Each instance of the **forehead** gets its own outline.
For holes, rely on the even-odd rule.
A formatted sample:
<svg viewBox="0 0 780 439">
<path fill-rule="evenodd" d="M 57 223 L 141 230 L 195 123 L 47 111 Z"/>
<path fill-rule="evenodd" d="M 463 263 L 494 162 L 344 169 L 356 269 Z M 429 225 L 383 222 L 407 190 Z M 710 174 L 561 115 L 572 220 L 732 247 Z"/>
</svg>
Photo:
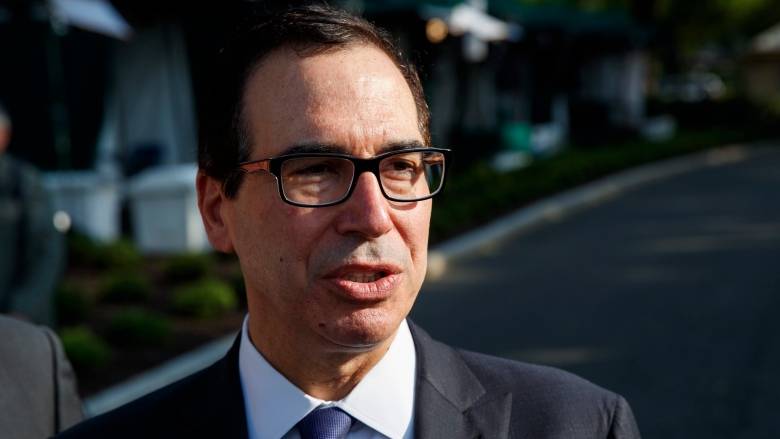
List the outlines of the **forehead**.
<svg viewBox="0 0 780 439">
<path fill-rule="evenodd" d="M 287 150 L 302 144 L 320 144 L 337 145 L 347 153 L 368 156 L 378 153 L 385 144 L 394 143 L 422 142 L 414 99 L 402 74 L 386 54 L 373 46 L 355 45 L 310 56 L 302 57 L 289 48 L 278 49 L 270 54 L 259 64 L 248 78 L 243 98 L 243 119 L 253 146 L 250 158 L 257 159 L 282 154 Z"/>
</svg>

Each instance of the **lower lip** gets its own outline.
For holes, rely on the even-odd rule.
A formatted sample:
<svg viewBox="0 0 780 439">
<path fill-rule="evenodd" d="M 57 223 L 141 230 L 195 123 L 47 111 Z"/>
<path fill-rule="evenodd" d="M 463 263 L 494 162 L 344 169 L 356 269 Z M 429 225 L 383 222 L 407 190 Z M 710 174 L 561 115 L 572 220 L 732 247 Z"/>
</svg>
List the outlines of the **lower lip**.
<svg viewBox="0 0 780 439">
<path fill-rule="evenodd" d="M 348 299 L 355 301 L 378 301 L 388 298 L 400 280 L 401 274 L 392 274 L 384 277 L 372 282 L 356 282 L 341 278 L 331 278 L 325 279 L 338 293 Z"/>
</svg>

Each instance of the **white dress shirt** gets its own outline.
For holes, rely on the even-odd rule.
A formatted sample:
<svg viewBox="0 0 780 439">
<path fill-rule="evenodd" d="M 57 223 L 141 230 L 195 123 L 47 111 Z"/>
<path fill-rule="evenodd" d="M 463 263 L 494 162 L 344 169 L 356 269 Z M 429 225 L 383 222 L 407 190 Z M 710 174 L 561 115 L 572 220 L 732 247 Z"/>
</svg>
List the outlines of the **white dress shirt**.
<svg viewBox="0 0 780 439">
<path fill-rule="evenodd" d="M 247 315 L 242 328 L 239 355 L 239 368 L 248 428 L 249 439 L 300 439 L 296 424 L 314 409 L 332 406 L 338 407 L 353 417 L 354 421 L 348 435 L 349 439 L 413 439 L 413 429 L 416 356 L 413 341 L 406 320 L 402 322 L 388 351 L 348 395 L 339 401 L 324 401 L 306 394 L 272 367 L 249 339 Z"/>
</svg>

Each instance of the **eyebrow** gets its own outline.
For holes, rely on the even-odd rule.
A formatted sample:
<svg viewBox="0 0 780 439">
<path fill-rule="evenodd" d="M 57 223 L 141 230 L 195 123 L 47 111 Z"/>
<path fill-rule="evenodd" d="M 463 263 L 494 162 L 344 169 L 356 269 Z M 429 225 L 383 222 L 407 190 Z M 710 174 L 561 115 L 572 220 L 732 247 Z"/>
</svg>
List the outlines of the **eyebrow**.
<svg viewBox="0 0 780 439">
<path fill-rule="evenodd" d="M 349 149 L 343 145 L 326 143 L 315 143 L 304 143 L 292 146 L 282 151 L 279 156 L 283 155 L 303 153 L 330 153 L 349 154 Z M 407 141 L 395 141 L 384 144 L 378 149 L 377 154 L 378 155 L 388 152 L 416 148 L 425 148 L 426 146 L 418 140 L 409 140 Z"/>
</svg>

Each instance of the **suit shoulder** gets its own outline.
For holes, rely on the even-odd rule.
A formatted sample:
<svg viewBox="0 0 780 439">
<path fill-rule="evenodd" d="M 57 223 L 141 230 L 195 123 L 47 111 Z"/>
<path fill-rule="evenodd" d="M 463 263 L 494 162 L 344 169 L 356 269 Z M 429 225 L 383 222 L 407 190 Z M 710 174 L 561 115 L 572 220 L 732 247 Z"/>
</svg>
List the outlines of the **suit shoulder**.
<svg viewBox="0 0 780 439">
<path fill-rule="evenodd" d="M 120 438 L 143 438 L 172 437 L 181 433 L 181 427 L 197 423 L 197 418 L 191 418 L 199 403 L 203 402 L 204 396 L 215 364 L 201 371 L 180 380 L 113 410 L 86 420 L 61 434 L 56 438 L 100 438 L 105 437 Z M 176 427 L 176 433 L 168 428 Z"/>
<path fill-rule="evenodd" d="M 571 416 L 579 414 L 609 419 L 626 403 L 621 396 L 574 374 L 557 368 L 526 363 L 469 351 L 457 350 L 462 358 L 487 390 L 498 391 L 512 391 L 514 403 L 522 407 L 534 407 L 534 410 L 544 411 L 548 413 L 566 413 Z"/>
<path fill-rule="evenodd" d="M 465 350 L 457 350 L 465 362 L 484 384 L 498 386 L 502 388 L 510 388 L 519 386 L 525 389 L 542 387 L 548 391 L 555 390 L 562 392 L 578 393 L 604 397 L 615 397 L 615 394 L 585 379 L 574 374 L 554 367 L 532 364 Z"/>
<path fill-rule="evenodd" d="M 0 358 L 8 359 L 3 366 L 7 368 L 15 367 L 25 374 L 42 373 L 47 374 L 51 373 L 51 359 L 55 353 L 53 344 L 57 337 L 47 328 L 5 316 L 0 316 Z"/>
<path fill-rule="evenodd" d="M 32 342 L 40 344 L 46 344 L 46 330 L 42 327 L 31 323 L 6 316 L 0 315 L 0 332 L 3 336 L 2 338 L 3 344 L 12 344 L 12 342 L 20 342 L 23 346 Z"/>
<path fill-rule="evenodd" d="M 536 431 L 539 437 L 555 436 L 561 432 L 563 437 L 603 437 L 636 439 L 640 436 L 632 410 L 624 398 L 617 394 L 596 385 L 576 375 L 556 368 L 515 361 L 467 351 L 457 351 L 488 393 L 512 393 L 514 418 L 519 420 L 513 426 L 518 431 Z"/>
</svg>

